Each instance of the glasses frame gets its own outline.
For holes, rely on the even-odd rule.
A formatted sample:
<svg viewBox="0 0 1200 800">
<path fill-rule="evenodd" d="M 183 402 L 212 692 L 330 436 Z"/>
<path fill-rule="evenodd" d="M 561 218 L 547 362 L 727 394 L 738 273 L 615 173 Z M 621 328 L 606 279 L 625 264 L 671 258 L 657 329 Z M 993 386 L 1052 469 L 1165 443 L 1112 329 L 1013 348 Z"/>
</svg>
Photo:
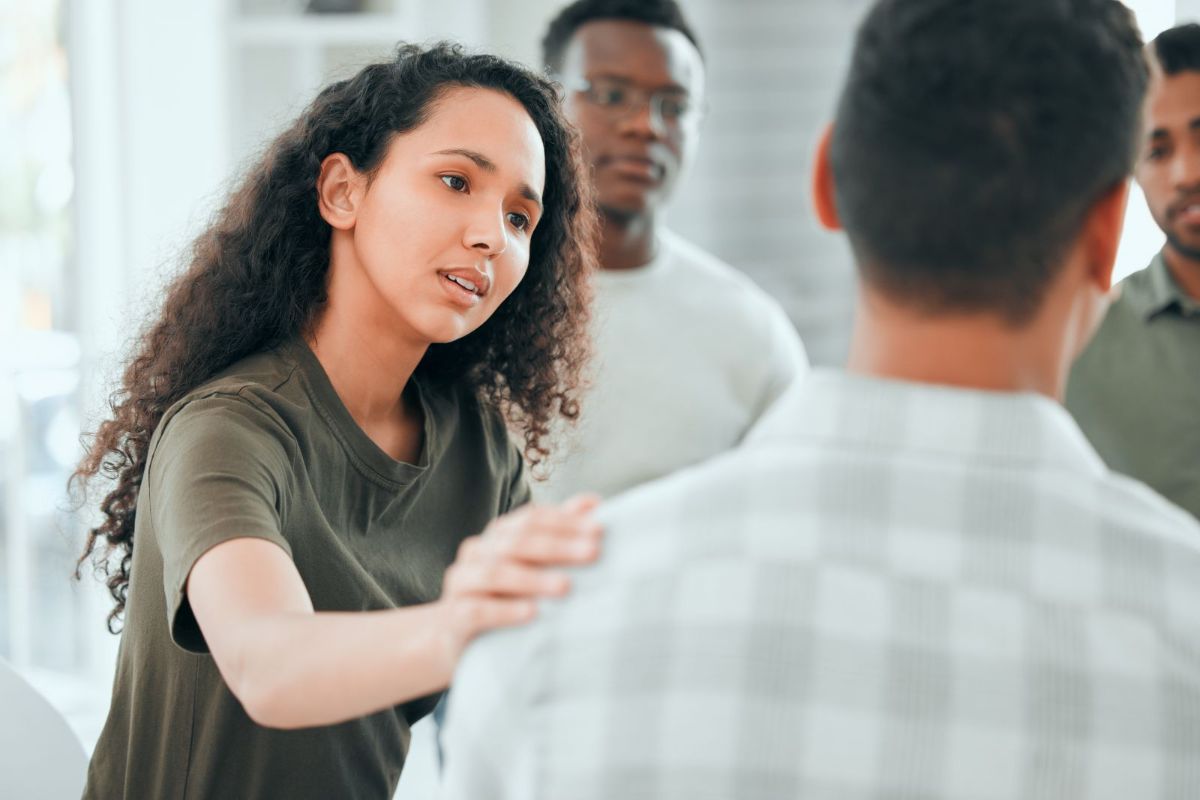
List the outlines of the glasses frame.
<svg viewBox="0 0 1200 800">
<path fill-rule="evenodd" d="M 701 102 L 692 102 L 686 114 L 673 118 L 670 123 L 662 110 L 662 105 L 668 97 L 676 97 L 681 94 L 680 90 L 672 88 L 649 90 L 629 82 L 608 78 L 599 80 L 609 80 L 621 86 L 628 92 L 629 100 L 620 104 L 606 103 L 597 98 L 593 80 L 585 78 L 563 83 L 565 90 L 582 95 L 591 105 L 604 113 L 614 121 L 624 120 L 639 112 L 645 104 L 649 109 L 651 125 L 661 136 L 696 129 L 707 113 L 707 105 Z M 686 92 L 682 92 L 691 102 L 692 98 Z"/>
</svg>

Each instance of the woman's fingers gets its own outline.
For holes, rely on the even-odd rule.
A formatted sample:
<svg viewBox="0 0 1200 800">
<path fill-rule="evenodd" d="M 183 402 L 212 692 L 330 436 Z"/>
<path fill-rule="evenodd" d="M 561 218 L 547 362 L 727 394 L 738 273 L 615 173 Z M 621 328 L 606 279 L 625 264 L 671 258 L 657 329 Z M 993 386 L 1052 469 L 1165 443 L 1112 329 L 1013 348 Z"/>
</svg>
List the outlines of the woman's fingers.
<svg viewBox="0 0 1200 800">
<path fill-rule="evenodd" d="M 596 509 L 601 501 L 600 495 L 593 493 L 581 493 L 573 496 L 561 504 L 559 508 L 568 514 L 590 513 Z"/>
<path fill-rule="evenodd" d="M 600 545 L 598 537 L 588 534 L 569 538 L 556 535 L 538 535 L 533 534 L 513 539 L 505 545 L 499 555 L 532 564 L 572 566 L 590 563 L 599 555 Z"/>
<path fill-rule="evenodd" d="M 519 597 L 560 596 L 568 590 L 570 583 L 568 577 L 563 573 L 533 567 L 510 561 L 493 562 L 471 562 L 452 566 L 447 572 L 445 581 L 447 593 L 455 595 L 480 594 Z"/>
<path fill-rule="evenodd" d="M 592 494 L 573 498 L 562 506 L 527 506 L 494 521 L 481 535 L 467 538 L 460 546 L 456 560 L 446 572 L 442 597 L 463 599 L 478 598 L 533 598 L 562 595 L 569 589 L 569 579 L 564 573 L 547 568 L 554 566 L 575 566 L 589 563 L 598 557 L 602 528 L 590 515 L 599 499 Z"/>
<path fill-rule="evenodd" d="M 452 607 L 452 624 L 462 637 L 462 644 L 485 631 L 497 628 L 514 626 L 529 622 L 537 615 L 536 602 L 528 599 L 517 599 L 478 597 L 468 597 L 455 602 Z"/>
<path fill-rule="evenodd" d="M 566 536 L 586 534 L 599 534 L 601 527 L 592 515 L 591 507 L 585 505 L 579 510 L 571 510 L 563 506 L 527 506 L 497 519 L 483 535 L 501 537 L 537 532 Z"/>
<path fill-rule="evenodd" d="M 560 563 L 569 564 L 586 563 L 594 553 L 603 528 L 587 511 L 568 512 L 558 507 L 534 507 L 516 512 L 498 520 L 482 535 L 478 552 L 472 555 L 482 558 L 518 558 L 539 563 Z"/>
<path fill-rule="evenodd" d="M 537 598 L 559 596 L 569 591 L 569 576 L 548 567 L 582 565 L 595 560 L 599 553 L 602 527 L 591 515 L 601 499 L 595 495 L 579 495 L 558 506 L 525 506 L 493 521 L 482 534 L 468 538 L 460 545 L 455 563 L 446 571 L 442 596 L 454 617 L 452 627 L 457 648 L 485 630 L 525 623 L 534 618 Z"/>
</svg>

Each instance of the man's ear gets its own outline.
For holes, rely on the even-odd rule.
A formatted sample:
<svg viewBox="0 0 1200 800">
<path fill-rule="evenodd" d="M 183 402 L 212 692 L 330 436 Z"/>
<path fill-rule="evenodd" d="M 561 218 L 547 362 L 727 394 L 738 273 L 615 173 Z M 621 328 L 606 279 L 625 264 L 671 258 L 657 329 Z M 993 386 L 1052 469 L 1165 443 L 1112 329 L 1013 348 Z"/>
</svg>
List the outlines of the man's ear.
<svg viewBox="0 0 1200 800">
<path fill-rule="evenodd" d="M 835 195 L 832 170 L 829 156 L 833 125 L 826 126 L 819 140 L 815 156 L 812 179 L 812 193 L 814 209 L 818 220 L 823 227 L 832 231 L 841 230 L 841 225 L 835 202 Z"/>
<path fill-rule="evenodd" d="M 1107 292 L 1111 289 L 1114 268 L 1126 211 L 1129 191 L 1129 179 L 1118 183 L 1102 194 L 1089 211 L 1085 219 L 1082 232 L 1089 278 L 1100 291 Z"/>
<path fill-rule="evenodd" d="M 318 204 L 320 213 L 324 220 L 336 229 L 347 230 L 354 228 L 358 208 L 365 186 L 364 176 L 355 169 L 347 156 L 341 153 L 333 153 L 323 160 L 317 183 Z"/>
</svg>

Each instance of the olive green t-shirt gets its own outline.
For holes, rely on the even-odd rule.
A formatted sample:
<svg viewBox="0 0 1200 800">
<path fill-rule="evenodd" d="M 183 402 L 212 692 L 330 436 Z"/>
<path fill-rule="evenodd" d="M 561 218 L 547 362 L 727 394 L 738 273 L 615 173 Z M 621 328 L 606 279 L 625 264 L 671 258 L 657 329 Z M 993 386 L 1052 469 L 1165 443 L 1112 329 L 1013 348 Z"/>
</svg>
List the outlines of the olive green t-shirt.
<svg viewBox="0 0 1200 800">
<path fill-rule="evenodd" d="M 379 449 L 353 421 L 312 352 L 300 341 L 240 361 L 171 407 L 154 433 L 137 507 L 131 580 L 110 713 L 91 762 L 85 798 L 222 798 L 391 798 L 409 747 L 411 725 L 435 706 L 438 694 L 337 725 L 296 730 L 267 729 L 253 722 L 222 680 L 191 612 L 184 589 L 191 567 L 208 549 L 231 538 L 258 537 L 278 544 L 293 559 L 317 611 L 366 611 L 428 602 L 438 598 L 443 574 L 463 538 L 480 532 L 490 519 L 529 499 L 521 459 L 497 413 L 482 406 L 473 391 L 410 381 L 424 414 L 424 442 L 418 465 L 398 462 Z"/>
<path fill-rule="evenodd" d="M 1094 339 L 1073 367 L 1066 392 L 1065 404 L 1108 467 L 1144 482 L 1173 503 L 1200 519 L 1200 302 L 1188 296 L 1175 281 L 1160 252 L 1147 268 L 1124 279 L 1120 298 L 1112 305 Z"/>
</svg>

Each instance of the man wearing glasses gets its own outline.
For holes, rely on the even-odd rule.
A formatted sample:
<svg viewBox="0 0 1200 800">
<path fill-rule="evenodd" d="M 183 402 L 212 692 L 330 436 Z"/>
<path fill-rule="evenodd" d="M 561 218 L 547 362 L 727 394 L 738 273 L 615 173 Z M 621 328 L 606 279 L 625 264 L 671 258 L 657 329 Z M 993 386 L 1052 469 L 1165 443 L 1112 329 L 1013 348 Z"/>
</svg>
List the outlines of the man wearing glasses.
<svg viewBox="0 0 1200 800">
<path fill-rule="evenodd" d="M 563 498 L 584 489 L 608 496 L 732 448 L 785 387 L 808 368 L 799 336 L 778 303 L 741 273 L 664 228 L 663 211 L 696 146 L 704 102 L 704 62 L 695 36 L 674 0 L 580 0 L 563 9 L 551 23 L 542 43 L 545 66 L 564 86 L 566 111 L 582 133 L 602 213 L 601 272 L 596 279 L 594 386 L 585 399 L 579 427 L 564 441 L 548 482 L 535 488 L 540 500 Z"/>
</svg>

